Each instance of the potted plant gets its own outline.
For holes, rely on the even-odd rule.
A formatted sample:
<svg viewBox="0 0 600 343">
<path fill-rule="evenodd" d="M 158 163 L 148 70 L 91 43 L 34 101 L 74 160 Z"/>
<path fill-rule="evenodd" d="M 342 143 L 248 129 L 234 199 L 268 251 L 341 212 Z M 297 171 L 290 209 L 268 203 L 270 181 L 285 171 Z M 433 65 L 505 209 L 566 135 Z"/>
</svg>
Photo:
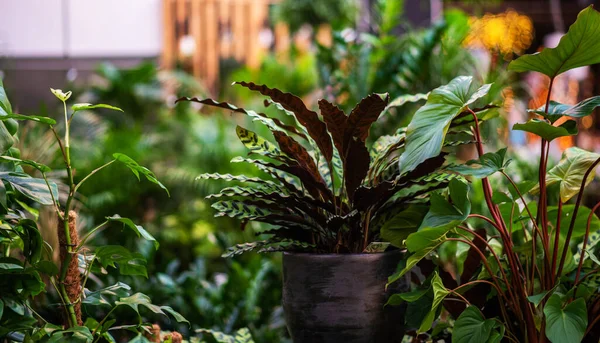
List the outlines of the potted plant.
<svg viewBox="0 0 600 343">
<path fill-rule="evenodd" d="M 415 162 L 415 168 L 408 173 L 399 173 L 397 162 L 405 148 L 406 129 L 399 129 L 395 135 L 379 137 L 370 150 L 366 144 L 370 127 L 390 105 L 388 94 L 372 94 L 363 99 L 348 115 L 326 100 L 318 100 L 321 118 L 318 113 L 309 109 L 298 97 L 266 86 L 243 82 L 237 84 L 271 98 L 265 102 L 293 117 L 295 124 L 288 124 L 259 112 L 251 111 L 211 99 L 183 98 L 177 101 L 191 101 L 245 114 L 267 126 L 273 135 L 275 143 L 239 125 L 235 131 L 252 158 L 238 157 L 231 161 L 249 163 L 268 175 L 268 179 L 252 177 L 215 174 L 204 174 L 199 179 L 218 179 L 248 184 L 226 188 L 208 198 L 217 199 L 228 198 L 213 203 L 218 215 L 240 218 L 244 226 L 249 220 L 270 225 L 258 233 L 267 239 L 235 245 L 224 255 L 229 256 L 252 250 L 263 252 L 283 251 L 283 304 L 289 332 L 295 342 L 392 342 L 402 339 L 401 310 L 383 307 L 387 299 L 385 283 L 403 257 L 400 247 L 408 234 L 415 231 L 427 210 L 427 194 L 434 190 L 446 188 L 458 175 L 438 172 L 445 162 L 443 147 L 469 142 L 473 136 L 464 132 L 474 119 L 464 108 L 484 96 L 489 86 L 473 89 L 471 78 L 463 77 L 452 82 L 464 91 L 444 111 L 451 111 L 456 119 L 442 124 L 450 137 L 445 143 L 438 141 L 437 152 L 428 158 Z M 474 110 L 482 121 L 494 114 L 493 108 L 487 107 Z M 446 97 L 443 89 L 431 93 L 429 99 Z M 414 98 L 402 97 L 392 103 L 398 105 Z M 425 106 L 422 111 L 433 113 L 439 109 Z M 400 283 L 396 288 L 401 290 L 406 287 Z"/>
<path fill-rule="evenodd" d="M 553 80 L 559 75 L 574 68 L 600 63 L 600 41 L 597 34 L 600 27 L 600 13 L 590 7 L 582 11 L 556 48 L 547 48 L 536 54 L 523 56 L 511 62 L 508 69 L 518 72 L 539 72 L 549 77 L 547 99 L 542 108 L 528 110 L 534 117 L 527 122 L 513 125 L 513 130 L 525 131 L 540 137 L 540 154 L 538 180 L 514 181 L 507 172 L 506 149 L 485 153 L 477 121 L 472 122 L 479 159 L 444 169 L 448 172 L 454 172 L 480 180 L 488 213 L 470 213 L 467 184 L 456 180 L 448 195 L 431 194 L 431 207 L 418 231 L 409 235 L 405 243 L 410 254 L 404 267 L 390 278 L 391 283 L 410 272 L 417 265 L 426 277 L 415 282 L 411 292 L 391 296 L 389 304 L 409 303 L 425 310 L 417 314 L 417 333 L 427 333 L 443 307 L 454 320 L 451 340 L 456 343 L 479 342 L 542 342 L 563 343 L 598 342 L 600 335 L 600 295 L 598 284 L 600 261 L 597 256 L 600 239 L 600 221 L 595 213 L 600 207 L 600 202 L 590 209 L 582 204 L 584 190 L 591 181 L 600 162 L 600 154 L 573 147 L 565 150 L 560 161 L 549 169 L 550 142 L 557 138 L 578 134 L 576 119 L 589 115 L 600 103 L 599 95 L 572 106 L 551 101 Z M 423 127 L 419 125 L 429 119 L 417 112 L 408 128 L 405 153 L 399 162 L 400 173 L 412 171 L 415 166 L 412 160 L 404 157 L 420 153 L 420 159 L 435 156 L 414 145 L 428 137 L 444 137 L 444 131 L 435 126 Z M 450 268 L 440 259 L 440 252 L 451 243 L 458 242 L 467 248 L 460 268 Z M 493 189 L 489 176 L 498 175 L 507 188 Z M 438 333 L 453 322 L 447 320 L 435 329 Z M 526 201 L 531 196 L 537 197 L 536 201 Z"/>
</svg>

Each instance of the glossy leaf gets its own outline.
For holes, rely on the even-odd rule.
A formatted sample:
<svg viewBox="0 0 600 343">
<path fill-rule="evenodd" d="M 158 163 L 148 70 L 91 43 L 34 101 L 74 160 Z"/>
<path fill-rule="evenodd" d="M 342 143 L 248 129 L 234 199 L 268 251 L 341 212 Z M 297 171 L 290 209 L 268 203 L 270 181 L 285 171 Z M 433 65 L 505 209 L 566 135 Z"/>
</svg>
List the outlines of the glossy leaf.
<svg viewBox="0 0 600 343">
<path fill-rule="evenodd" d="M 424 217 L 428 209 L 428 205 L 412 204 L 409 207 L 395 214 L 387 221 L 383 225 L 380 230 L 380 234 L 381 238 L 389 242 L 396 247 L 404 247 L 404 241 L 408 236 L 410 234 L 414 232 L 419 228 Z"/>
<path fill-rule="evenodd" d="M 236 132 L 240 140 L 244 145 L 247 148 L 253 153 L 275 158 L 281 155 L 281 151 L 274 145 L 267 140 L 262 137 L 258 135 L 254 132 L 241 127 L 242 126 L 236 126 Z"/>
<path fill-rule="evenodd" d="M 581 237 L 585 235 L 588 219 L 591 213 L 591 208 L 581 205 L 578 210 L 572 235 L 575 238 Z M 573 204 L 562 205 L 561 224 L 561 235 L 566 237 L 575 207 Z M 548 221 L 554 226 L 557 219 L 558 210 L 557 206 L 548 206 Z M 590 224 L 590 232 L 595 232 L 600 229 L 600 219 L 593 213 Z"/>
<path fill-rule="evenodd" d="M 427 98 L 429 94 L 419 93 L 415 94 L 406 94 L 399 96 L 391 101 L 389 103 L 386 108 L 386 112 L 389 108 L 395 107 L 398 107 L 408 103 L 416 102 L 427 99 Z"/>
<path fill-rule="evenodd" d="M 494 153 L 486 153 L 476 160 L 470 160 L 464 165 L 460 165 L 449 168 L 451 170 L 459 173 L 465 175 L 473 176 L 479 178 L 484 178 L 489 176 L 496 172 L 504 170 L 510 162 L 510 160 L 505 160 L 506 150 L 506 147 Z"/>
<path fill-rule="evenodd" d="M 0 156 L 0 160 L 11 162 L 16 164 L 17 165 L 28 165 L 38 170 L 43 173 L 51 172 L 51 168 L 45 165 L 29 160 L 23 160 L 9 156 Z"/>
<path fill-rule="evenodd" d="M 497 321 L 492 319 L 485 319 L 479 310 L 474 306 L 468 306 L 457 319 L 454 325 L 452 337 L 452 343 L 471 343 L 478 342 L 485 343 L 498 342 L 504 335 L 504 326 Z"/>
<path fill-rule="evenodd" d="M 590 115 L 596 107 L 600 106 L 600 96 L 595 96 L 584 100 L 574 105 L 568 105 L 559 103 L 555 101 L 550 101 L 547 115 L 545 111 L 545 104 L 536 110 L 528 110 L 528 112 L 532 112 L 547 118 L 552 122 L 554 122 L 563 116 L 568 116 L 578 118 Z"/>
<path fill-rule="evenodd" d="M 451 229 L 464 221 L 470 213 L 471 207 L 470 201 L 468 195 L 469 188 L 467 184 L 454 178 L 449 185 L 450 200 L 448 200 L 439 194 L 435 193 L 431 194 L 431 202 L 430 209 L 419 228 L 432 228 L 443 227 Z"/>
<path fill-rule="evenodd" d="M 562 137 L 576 135 L 578 132 L 577 127 L 577 123 L 572 120 L 568 120 L 559 126 L 554 126 L 547 122 L 542 120 L 536 119 L 532 119 L 525 123 L 518 123 L 513 125 L 513 130 L 516 130 L 529 132 L 539 136 L 547 141 L 551 141 L 557 138 Z"/>
<path fill-rule="evenodd" d="M 52 196 L 46 183 L 44 179 L 33 178 L 26 174 L 22 173 L 4 172 L 0 172 L 0 179 L 1 179 L 9 183 L 16 191 L 33 200 L 43 205 L 53 205 L 52 197 L 53 194 L 55 199 L 58 199 L 58 188 L 54 182 L 49 182 L 52 191 Z"/>
<path fill-rule="evenodd" d="M 570 199 L 579 192 L 585 173 L 600 156 L 600 154 L 591 152 L 575 147 L 571 147 L 564 151 L 561 159 L 558 164 L 547 172 L 546 182 L 547 186 L 559 183 L 560 187 L 560 193 L 561 201 L 564 203 Z M 585 183 L 587 185 L 593 180 L 595 173 L 594 169 L 589 175 Z M 532 191 L 533 194 L 539 191 L 539 186 L 536 186 Z"/>
<path fill-rule="evenodd" d="M 117 107 L 105 104 L 98 104 L 82 103 L 78 103 L 73 105 L 72 106 L 72 110 L 75 111 L 79 111 L 95 109 L 99 108 L 108 109 L 119 111 L 123 112 L 123 110 Z"/>
<path fill-rule="evenodd" d="M 131 252 L 122 246 L 114 245 L 99 246 L 95 251 L 96 260 L 105 268 L 109 266 L 116 268 L 118 264 L 119 272 L 123 275 L 139 275 L 147 277 L 146 262 L 143 254 Z"/>
<path fill-rule="evenodd" d="M 148 241 L 152 242 L 155 248 L 158 249 L 159 245 L 158 241 L 149 233 L 141 226 L 135 224 L 131 219 L 127 218 L 123 218 L 118 215 L 114 215 L 106 218 L 106 220 L 110 222 L 119 222 L 123 224 L 127 227 L 134 231 L 138 236 L 143 238 Z"/>
<path fill-rule="evenodd" d="M 333 154 L 333 146 L 325 124 L 319 118 L 316 112 L 309 110 L 300 98 L 290 93 L 285 93 L 275 88 L 271 89 L 264 85 L 257 85 L 251 82 L 236 82 L 236 83 L 251 90 L 260 92 L 262 94 L 270 97 L 273 101 L 278 103 L 287 110 L 293 112 L 298 122 L 304 126 L 310 136 L 315 141 L 321 152 L 327 161 L 331 161 Z"/>
<path fill-rule="evenodd" d="M 426 104 L 415 113 L 406 133 L 406 148 L 399 161 L 401 175 L 414 169 L 425 160 L 439 155 L 447 132 L 453 119 L 457 117 L 465 108 L 487 94 L 490 88 L 489 84 L 483 86 L 475 91 L 471 90 L 473 78 L 461 76 L 454 79 L 448 84 L 435 89 L 429 94 Z"/>
<path fill-rule="evenodd" d="M 24 120 L 37 122 L 50 125 L 55 125 L 56 123 L 57 122 L 53 119 L 48 117 L 40 116 L 34 116 L 11 113 L 11 114 L 0 116 L 0 121 L 3 121 L 11 119 L 20 120 Z"/>
<path fill-rule="evenodd" d="M 442 281 L 437 272 L 435 272 L 431 281 L 431 285 L 434 294 L 433 301 L 431 308 L 429 312 L 421 324 L 418 330 L 419 333 L 427 332 L 431 327 L 436 317 L 438 310 L 442 303 L 445 297 L 450 293 L 445 287 Z"/>
<path fill-rule="evenodd" d="M 189 323 L 185 318 L 175 311 L 170 307 L 166 306 L 160 306 L 152 304 L 151 299 L 146 295 L 142 293 L 136 293 L 128 297 L 124 297 L 115 302 L 115 306 L 127 306 L 131 308 L 140 316 L 139 307 L 141 306 L 146 308 L 157 314 L 161 314 L 166 316 L 165 311 L 171 314 L 175 318 L 177 322 L 184 322 Z"/>
<path fill-rule="evenodd" d="M 543 310 L 546 321 L 546 327 L 545 331 L 546 335 L 552 343 L 577 343 L 581 342 L 584 336 L 588 323 L 587 308 L 584 298 L 579 298 L 569 303 L 565 303 L 560 294 L 554 293 L 548 300 Z"/>
<path fill-rule="evenodd" d="M 121 153 L 116 153 L 112 155 L 116 160 L 125 164 L 134 174 L 140 180 L 140 173 L 145 176 L 147 180 L 158 185 L 161 188 L 170 196 L 168 189 L 157 179 L 154 173 L 145 167 L 142 166 L 128 156 Z"/>
<path fill-rule="evenodd" d="M 564 72 L 574 68 L 600 63 L 600 42 L 597 38 L 600 34 L 600 13 L 590 6 L 580 12 L 575 22 L 561 39 L 556 48 L 547 48 L 538 53 L 530 55 L 524 55 L 513 61 L 509 65 L 509 70 L 518 72 L 531 71 L 536 71 L 544 74 L 552 78 Z"/>
</svg>

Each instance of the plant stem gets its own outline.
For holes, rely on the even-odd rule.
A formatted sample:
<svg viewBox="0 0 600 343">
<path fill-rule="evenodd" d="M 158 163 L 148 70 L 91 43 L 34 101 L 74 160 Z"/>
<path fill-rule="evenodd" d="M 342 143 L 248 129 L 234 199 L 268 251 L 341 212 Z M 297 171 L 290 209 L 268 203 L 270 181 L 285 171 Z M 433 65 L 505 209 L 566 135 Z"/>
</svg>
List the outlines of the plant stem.
<svg viewBox="0 0 600 343">
<path fill-rule="evenodd" d="M 577 198 L 576 202 L 571 219 L 568 232 L 566 237 L 558 270 L 556 274 L 559 279 L 564 266 L 566 255 L 570 248 L 569 246 L 575 223 L 578 211 L 582 201 L 587 178 L 600 162 L 600 158 L 598 158 L 586 171 L 583 178 Z"/>
<path fill-rule="evenodd" d="M 600 202 L 598 202 L 592 209 L 588 217 L 586 228 L 586 232 L 584 237 L 583 242 L 580 259 L 576 275 L 574 285 L 575 283 L 575 290 L 573 296 L 577 295 L 576 294 L 582 267 L 586 252 L 588 238 L 589 238 L 591 223 L 593 217 L 600 206 Z"/>
<path fill-rule="evenodd" d="M 79 252 L 79 251 L 84 245 L 87 240 L 90 237 L 97 231 L 109 222 L 107 221 L 105 221 L 97 226 L 93 229 L 88 232 L 82 239 L 80 242 L 78 247 L 77 247 L 75 252 Z"/>
<path fill-rule="evenodd" d="M 553 249 L 552 258 L 552 264 L 550 272 L 553 276 L 553 283 L 557 281 L 557 277 L 554 273 L 556 269 L 558 254 L 558 250 L 560 237 L 560 226 L 562 211 L 563 203 L 559 198 L 558 204 L 557 215 L 557 219 L 555 229 L 554 245 Z"/>
<path fill-rule="evenodd" d="M 74 194 L 76 194 L 80 186 L 93 175 L 104 168 L 115 162 L 116 162 L 116 160 L 112 160 L 95 169 L 82 179 L 75 187 L 73 191 Z"/>
</svg>

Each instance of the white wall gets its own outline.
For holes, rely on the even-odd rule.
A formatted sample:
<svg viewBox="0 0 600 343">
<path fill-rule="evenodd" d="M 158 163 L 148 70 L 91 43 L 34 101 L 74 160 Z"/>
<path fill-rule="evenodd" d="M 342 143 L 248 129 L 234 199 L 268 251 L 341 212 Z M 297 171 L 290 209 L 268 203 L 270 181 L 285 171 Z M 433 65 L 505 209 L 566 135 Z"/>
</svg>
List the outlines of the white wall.
<svg viewBox="0 0 600 343">
<path fill-rule="evenodd" d="M 161 0 L 0 0 L 0 56 L 17 57 L 149 57 L 160 55 L 162 43 L 162 31 Z"/>
</svg>

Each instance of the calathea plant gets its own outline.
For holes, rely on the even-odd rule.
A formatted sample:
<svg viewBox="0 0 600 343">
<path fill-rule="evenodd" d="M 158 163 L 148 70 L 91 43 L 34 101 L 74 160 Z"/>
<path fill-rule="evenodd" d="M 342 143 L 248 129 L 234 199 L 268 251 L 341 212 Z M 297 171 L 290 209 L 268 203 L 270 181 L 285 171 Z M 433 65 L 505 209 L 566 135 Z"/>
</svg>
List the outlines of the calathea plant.
<svg viewBox="0 0 600 343">
<path fill-rule="evenodd" d="M 438 149 L 435 154 L 416 162 L 410 172 L 399 174 L 397 162 L 404 154 L 407 131 L 400 128 L 395 135 L 379 137 L 370 149 L 366 146 L 370 127 L 389 106 L 387 94 L 372 94 L 361 100 L 348 115 L 326 100 L 319 100 L 320 115 L 306 106 L 298 97 L 266 86 L 243 82 L 237 84 L 271 98 L 266 103 L 293 117 L 295 124 L 291 125 L 262 113 L 243 109 L 230 104 L 209 99 L 183 98 L 177 101 L 192 101 L 245 114 L 267 126 L 273 135 L 275 143 L 239 125 L 236 130 L 239 139 L 250 150 L 249 155 L 263 157 L 254 159 L 242 157 L 233 158 L 232 162 L 250 163 L 268 175 L 270 179 L 216 174 L 205 174 L 198 177 L 204 179 L 220 179 L 249 184 L 226 188 L 209 198 L 231 198 L 213 203 L 218 215 L 239 218 L 244 222 L 254 221 L 270 224 L 269 228 L 259 233 L 270 235 L 266 240 L 240 244 L 230 249 L 227 255 L 237 254 L 254 249 L 261 251 L 297 250 L 318 253 L 360 253 L 366 251 L 383 251 L 390 244 L 401 247 L 405 237 L 416 229 L 419 221 L 426 212 L 426 195 L 433 190 L 444 188 L 459 175 L 439 172 L 445 160 L 442 146 L 451 146 L 470 141 L 473 137 L 464 131 L 474 120 L 470 113 L 464 111 L 466 104 L 471 104 L 484 95 L 489 86 L 476 90 L 472 89 L 472 79 L 465 77 L 455 80 L 463 93 L 448 100 L 458 102 L 449 104 L 447 110 L 452 111 L 454 120 L 442 124 L 449 138 L 445 143 L 437 139 Z M 488 106 L 472 110 L 483 120 L 493 115 L 494 109 Z M 430 96 L 445 98 L 445 94 L 438 92 Z M 402 98 L 393 102 L 397 104 L 411 100 Z"/>
<path fill-rule="evenodd" d="M 523 56 L 510 63 L 509 70 L 539 72 L 549 77 L 548 96 L 544 106 L 528 111 L 535 117 L 526 123 L 514 125 L 513 130 L 521 130 L 540 136 L 539 181 L 526 180 L 517 184 L 507 173 L 506 149 L 485 153 L 477 121 L 472 124 L 479 159 L 444 169 L 481 180 L 485 201 L 489 214 L 471 213 L 467 184 L 456 180 L 449 188 L 449 194 L 431 194 L 431 206 L 418 231 L 409 235 L 405 243 L 410 254 L 405 267 L 388 279 L 390 284 L 416 266 L 428 277 L 424 280 L 415 278 L 414 291 L 394 295 L 388 303 L 393 305 L 408 301 L 410 307 L 424 309 L 411 318 L 417 333 L 427 333 L 443 307 L 455 320 L 452 332 L 452 342 L 549 342 L 557 343 L 598 342 L 600 317 L 599 275 L 600 221 L 595 214 L 600 204 L 588 208 L 582 205 L 584 189 L 592 180 L 600 160 L 600 154 L 576 148 L 567 148 L 558 164 L 548 170 L 550 142 L 559 137 L 577 134 L 576 119 L 591 114 L 600 103 L 600 96 L 592 97 L 572 106 L 550 101 L 553 82 L 557 76 L 571 69 L 600 62 L 600 14 L 590 7 L 582 11 L 556 48 L 547 48 L 536 54 Z M 438 125 L 422 125 L 430 120 L 423 111 L 418 111 L 408 128 L 405 153 L 400 159 L 400 174 L 413 170 L 419 161 L 437 155 L 437 147 L 428 150 L 432 137 L 445 137 L 445 131 Z M 441 262 L 437 253 L 448 243 L 462 243 L 467 249 L 460 266 L 452 268 Z M 489 180 L 493 173 L 505 181 L 507 189 L 493 190 Z M 445 113 L 437 112 L 436 120 L 450 119 Z M 529 193 L 538 197 L 537 202 L 526 202 Z M 431 95 L 425 107 L 433 103 Z"/>
<path fill-rule="evenodd" d="M 56 121 L 47 117 L 14 114 L 0 82 L 0 117 L 1 165 L 0 177 L 2 181 L 0 205 L 0 338 L 7 337 L 15 341 L 70 342 L 116 342 L 112 335 L 117 330 L 137 331 L 140 337 L 146 328 L 139 313 L 141 306 L 155 313 L 164 314 L 169 313 L 178 321 L 186 320 L 169 306 L 155 306 L 145 294 L 132 292 L 128 285 L 121 282 L 105 288 L 90 290 L 87 283 L 91 274 L 117 267 L 121 275 L 138 275 L 147 276 L 145 259 L 140 253 L 132 252 L 120 245 L 106 245 L 91 249 L 89 243 L 92 236 L 111 226 L 118 225 L 131 230 L 158 248 L 158 242 L 145 230 L 128 219 L 116 215 L 108 217 L 104 222 L 80 235 L 76 224 L 77 214 L 73 209 L 74 200 L 82 186 L 96 174 L 113 163 L 123 163 L 138 177 L 142 176 L 166 190 L 150 171 L 123 154 L 114 154 L 112 159 L 85 176 L 76 175 L 74 166 L 76 162 L 71 157 L 70 127 L 73 117 L 80 111 L 102 108 L 116 110 L 120 109 L 107 105 L 75 104 L 67 111 L 67 101 L 72 93 L 53 89 L 52 93 L 62 102 L 64 110 L 64 137 L 55 129 Z M 66 194 L 60 199 L 57 184 L 48 178 L 49 167 L 30 160 L 20 160 L 18 150 L 11 148 L 16 127 L 14 120 L 29 120 L 48 125 L 59 145 L 66 171 Z M 56 265 L 52 260 L 52 246 L 43 240 L 36 222 L 38 214 L 37 205 L 52 206 L 57 218 L 57 231 L 60 254 L 60 264 Z M 63 322 L 44 318 L 36 311 L 33 297 L 43 292 L 48 288 L 54 289 L 60 300 L 59 310 L 63 312 Z M 118 308 L 129 308 L 138 315 L 139 322 L 126 321 L 117 323 L 114 310 Z M 96 307 L 95 313 L 105 313 L 103 317 L 95 318 L 84 314 L 83 308 Z M 24 172 L 23 166 L 36 172 L 38 179 Z"/>
</svg>

